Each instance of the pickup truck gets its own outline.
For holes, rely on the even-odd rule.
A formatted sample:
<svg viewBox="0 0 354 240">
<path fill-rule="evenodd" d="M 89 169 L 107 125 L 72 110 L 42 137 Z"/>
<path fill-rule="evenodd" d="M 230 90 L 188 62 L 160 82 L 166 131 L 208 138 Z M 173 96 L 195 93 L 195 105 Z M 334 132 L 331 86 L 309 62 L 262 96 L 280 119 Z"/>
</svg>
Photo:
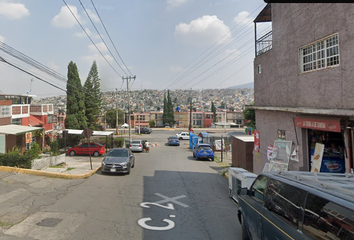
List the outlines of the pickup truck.
<svg viewBox="0 0 354 240">
<path fill-rule="evenodd" d="M 189 138 L 189 133 L 187 132 L 181 132 L 177 134 L 176 133 L 176 137 L 180 139 L 181 140 L 189 140 L 190 136 Z"/>
</svg>

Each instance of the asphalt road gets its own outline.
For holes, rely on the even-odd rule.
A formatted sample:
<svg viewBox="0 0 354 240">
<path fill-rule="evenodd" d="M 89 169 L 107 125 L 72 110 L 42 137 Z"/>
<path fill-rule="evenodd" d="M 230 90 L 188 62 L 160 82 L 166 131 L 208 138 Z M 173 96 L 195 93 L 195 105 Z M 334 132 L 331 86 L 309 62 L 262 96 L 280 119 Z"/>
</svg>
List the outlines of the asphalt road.
<svg viewBox="0 0 354 240">
<path fill-rule="evenodd" d="M 136 165 L 132 170 L 130 175 L 104 174 L 98 172 L 89 178 L 76 180 L 46 178 L 37 176 L 8 173 L 0 173 L 0 228 L 0 240 L 34 239 L 43 240 L 85 240 L 98 239 L 102 240 L 121 239 L 171 240 L 220 239 L 239 239 L 241 234 L 240 226 L 237 219 L 237 205 L 228 197 L 228 181 L 218 173 L 218 166 L 215 162 L 207 161 L 196 161 L 188 147 L 188 141 L 182 141 L 181 146 L 166 146 L 167 136 L 174 135 L 176 131 L 156 131 L 151 134 L 140 136 L 152 143 L 157 143 L 158 147 L 152 147 L 150 153 L 135 153 Z"/>
</svg>

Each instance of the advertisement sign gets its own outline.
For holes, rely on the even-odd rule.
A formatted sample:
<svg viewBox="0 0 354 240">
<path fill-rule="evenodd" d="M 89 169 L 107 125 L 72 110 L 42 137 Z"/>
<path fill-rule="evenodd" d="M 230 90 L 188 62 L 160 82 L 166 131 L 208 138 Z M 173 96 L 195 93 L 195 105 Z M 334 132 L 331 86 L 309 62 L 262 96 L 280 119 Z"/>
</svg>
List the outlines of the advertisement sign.
<svg viewBox="0 0 354 240">
<path fill-rule="evenodd" d="M 296 117 L 294 120 L 295 126 L 297 127 L 315 129 L 325 131 L 337 132 L 341 132 L 340 123 L 340 119 L 328 119 L 312 118 Z"/>
<path fill-rule="evenodd" d="M 313 158 L 312 156 L 311 172 L 320 172 L 321 167 L 322 163 L 323 154 L 324 150 L 324 144 L 318 143 L 316 143 Z"/>
<path fill-rule="evenodd" d="M 269 145 L 267 149 L 267 157 L 268 161 L 271 161 L 273 158 L 272 154 L 274 150 L 274 146 L 273 145 Z"/>
<path fill-rule="evenodd" d="M 28 144 L 32 142 L 32 132 L 27 132 L 25 135 L 26 144 Z"/>
<path fill-rule="evenodd" d="M 259 152 L 260 144 L 260 138 L 259 131 L 255 131 L 254 134 L 254 151 Z"/>
<path fill-rule="evenodd" d="M 279 141 L 274 141 L 274 145 L 272 155 L 272 159 L 270 162 L 270 171 L 287 171 L 288 169 L 289 161 L 291 153 L 292 145 L 292 141 L 286 141 L 280 140 L 282 141 L 277 140 Z"/>
</svg>

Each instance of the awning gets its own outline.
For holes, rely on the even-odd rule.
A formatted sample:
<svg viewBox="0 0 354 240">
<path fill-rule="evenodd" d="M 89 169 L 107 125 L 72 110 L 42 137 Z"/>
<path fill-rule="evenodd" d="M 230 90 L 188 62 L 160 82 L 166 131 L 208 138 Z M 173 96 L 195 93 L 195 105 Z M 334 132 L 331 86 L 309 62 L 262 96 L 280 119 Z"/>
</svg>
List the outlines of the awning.
<svg viewBox="0 0 354 240">
<path fill-rule="evenodd" d="M 38 130 L 42 130 L 45 128 L 41 127 L 31 127 L 19 125 L 11 124 L 7 124 L 9 125 L 1 125 L 0 128 L 0 134 L 17 135 L 23 134 L 27 132 L 32 132 Z"/>
<path fill-rule="evenodd" d="M 32 127 L 36 127 L 36 126 L 38 127 L 43 126 L 44 122 L 31 115 L 29 117 L 29 125 Z"/>
<path fill-rule="evenodd" d="M 91 135 L 102 136 L 108 136 L 113 134 L 115 132 L 109 131 L 93 131 L 93 134 Z M 64 129 L 68 131 L 68 134 L 81 135 L 83 132 L 83 130 L 69 129 Z M 63 130 L 61 130 L 59 131 L 57 132 L 61 134 Z"/>
</svg>

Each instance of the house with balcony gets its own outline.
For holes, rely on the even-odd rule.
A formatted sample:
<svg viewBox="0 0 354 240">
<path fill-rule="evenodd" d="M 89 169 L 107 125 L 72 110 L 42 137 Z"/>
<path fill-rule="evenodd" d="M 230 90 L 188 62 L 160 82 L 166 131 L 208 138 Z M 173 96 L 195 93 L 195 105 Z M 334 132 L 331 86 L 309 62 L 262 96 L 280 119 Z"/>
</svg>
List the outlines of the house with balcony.
<svg viewBox="0 0 354 240">
<path fill-rule="evenodd" d="M 29 147 L 29 143 L 36 141 L 43 150 L 44 143 L 44 133 L 46 129 L 51 130 L 52 128 L 50 117 L 48 119 L 48 114 L 50 114 L 53 107 L 51 104 L 38 106 L 32 108 L 31 102 L 34 95 L 30 95 L 0 94 L 0 153 L 7 153 L 15 147 L 19 148 L 23 154 Z M 45 113 L 42 112 L 45 108 Z"/>
<path fill-rule="evenodd" d="M 253 171 L 258 174 L 264 169 L 277 170 L 284 169 L 317 172 L 342 173 L 349 173 L 353 169 L 354 117 L 354 63 L 352 59 L 354 48 L 354 30 L 352 17 L 354 13 L 353 4 L 339 3 L 268 3 L 254 20 L 255 26 L 254 93 L 255 106 L 248 106 L 255 109 L 257 136 L 253 159 Z M 266 22 L 271 23 L 272 30 L 260 36 L 257 31 L 259 25 Z"/>
</svg>

